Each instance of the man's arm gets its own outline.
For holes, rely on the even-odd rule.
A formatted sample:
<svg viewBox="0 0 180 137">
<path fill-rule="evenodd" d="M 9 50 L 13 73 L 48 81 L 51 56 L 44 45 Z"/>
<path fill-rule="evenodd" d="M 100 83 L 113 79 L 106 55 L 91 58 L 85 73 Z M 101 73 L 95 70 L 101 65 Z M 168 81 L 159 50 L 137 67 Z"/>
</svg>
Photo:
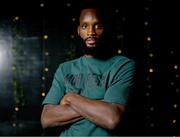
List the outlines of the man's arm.
<svg viewBox="0 0 180 137">
<path fill-rule="evenodd" d="M 59 126 L 71 123 L 79 120 L 82 119 L 81 115 L 69 106 L 67 105 L 52 105 L 46 104 L 48 105 L 44 105 L 41 116 L 41 123 L 43 128 Z"/>
<path fill-rule="evenodd" d="M 113 129 L 118 125 L 121 119 L 122 114 L 124 111 L 124 107 L 123 105 L 113 104 L 99 100 L 91 100 L 81 96 L 75 93 L 69 93 L 65 95 L 63 99 L 64 104 L 66 104 L 70 106 L 82 116 L 87 119 L 91 121 L 104 128 L 112 130 Z"/>
</svg>

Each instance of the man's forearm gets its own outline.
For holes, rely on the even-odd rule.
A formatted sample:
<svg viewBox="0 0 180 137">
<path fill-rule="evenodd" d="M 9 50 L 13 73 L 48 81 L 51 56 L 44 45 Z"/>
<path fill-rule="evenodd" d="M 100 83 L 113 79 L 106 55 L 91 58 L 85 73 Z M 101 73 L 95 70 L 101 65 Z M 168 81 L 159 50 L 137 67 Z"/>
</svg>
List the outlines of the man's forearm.
<svg viewBox="0 0 180 137">
<path fill-rule="evenodd" d="M 67 101 L 68 101 L 70 106 L 81 115 L 85 118 L 93 122 L 102 127 L 109 129 L 113 129 L 119 123 L 121 115 L 124 109 L 124 107 L 119 105 L 111 104 L 103 101 L 97 100 L 91 100 L 83 97 L 77 94 L 71 93 L 70 93 L 68 98 L 67 96 Z"/>
<path fill-rule="evenodd" d="M 81 115 L 69 106 L 67 105 L 62 106 L 58 105 L 45 105 L 43 109 L 43 111 L 41 117 L 41 121 L 43 128 L 59 126 L 71 123 L 79 120 L 82 119 Z"/>
</svg>

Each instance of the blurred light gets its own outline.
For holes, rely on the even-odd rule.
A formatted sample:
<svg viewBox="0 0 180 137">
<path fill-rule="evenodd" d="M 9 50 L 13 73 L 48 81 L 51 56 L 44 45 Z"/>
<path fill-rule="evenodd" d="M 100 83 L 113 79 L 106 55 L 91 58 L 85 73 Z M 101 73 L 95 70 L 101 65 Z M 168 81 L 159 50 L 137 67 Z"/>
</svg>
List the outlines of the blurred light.
<svg viewBox="0 0 180 137">
<path fill-rule="evenodd" d="M 48 72 L 48 68 L 47 67 L 43 69 L 45 70 L 43 71 Z"/>
<path fill-rule="evenodd" d="M 123 35 L 122 34 L 118 34 L 117 37 L 117 39 L 122 39 L 123 37 Z"/>
<path fill-rule="evenodd" d="M 68 3 L 66 4 L 68 8 L 69 7 L 71 6 L 71 3 Z"/>
<path fill-rule="evenodd" d="M 41 2 L 40 7 L 44 7 L 44 3 L 42 3 Z"/>
<path fill-rule="evenodd" d="M 151 42 L 149 41 L 151 41 L 151 37 L 147 37 L 147 41 Z"/>
<path fill-rule="evenodd" d="M 73 35 L 69 36 L 72 38 L 70 39 L 74 39 L 75 36 Z"/>
<path fill-rule="evenodd" d="M 16 70 L 16 66 L 14 64 L 12 67 L 13 72 L 14 71 Z"/>
<path fill-rule="evenodd" d="M 174 104 L 173 107 L 176 108 L 177 108 L 177 104 Z"/>
<path fill-rule="evenodd" d="M 149 70 L 150 74 L 151 73 L 154 71 L 151 67 Z"/>
<path fill-rule="evenodd" d="M 170 85 L 173 86 L 174 84 L 173 80 L 171 83 L 170 81 Z"/>
<path fill-rule="evenodd" d="M 122 17 L 122 21 L 125 22 L 126 20 L 126 18 L 124 17 Z"/>
<path fill-rule="evenodd" d="M 152 57 L 155 55 L 153 53 L 149 53 L 149 56 Z"/>
<path fill-rule="evenodd" d="M 147 7 L 145 7 L 145 10 L 148 11 L 150 9 Z"/>
<path fill-rule="evenodd" d="M 19 111 L 19 108 L 17 107 L 15 107 L 15 111 Z"/>
<path fill-rule="evenodd" d="M 172 122 L 173 122 L 174 125 L 176 122 L 175 118 Z"/>
<path fill-rule="evenodd" d="M 177 87 L 176 92 L 179 93 L 179 88 L 178 89 Z"/>
<path fill-rule="evenodd" d="M 120 49 L 116 52 L 119 54 L 123 53 L 122 52 L 122 50 Z"/>
<path fill-rule="evenodd" d="M 177 75 L 174 77 L 179 78 L 179 74 L 175 74 Z"/>
<path fill-rule="evenodd" d="M 115 13 L 119 13 L 119 10 L 117 9 L 115 9 Z"/>
<path fill-rule="evenodd" d="M 176 65 L 174 65 L 174 69 L 178 69 L 178 66 Z"/>
<path fill-rule="evenodd" d="M 42 92 L 41 95 L 42 96 L 44 97 L 46 95 L 45 92 Z"/>
<path fill-rule="evenodd" d="M 12 127 L 16 127 L 16 123 L 12 123 Z"/>
<path fill-rule="evenodd" d="M 171 49 L 170 54 L 174 54 L 174 51 L 172 50 Z"/>
<path fill-rule="evenodd" d="M 153 86 L 149 84 L 148 87 L 148 89 L 151 89 L 152 87 Z"/>
<path fill-rule="evenodd" d="M 47 52 L 43 53 L 47 56 L 49 55 L 49 52 Z"/>
<path fill-rule="evenodd" d="M 148 92 L 147 91 L 146 96 L 149 96 L 151 94 Z"/>
<path fill-rule="evenodd" d="M 148 25 L 148 21 L 145 21 L 144 24 L 146 27 Z"/>
<path fill-rule="evenodd" d="M 19 17 L 17 16 L 15 17 L 14 17 L 13 21 L 18 21 L 19 19 Z"/>
<path fill-rule="evenodd" d="M 43 75 L 42 80 L 45 80 L 45 77 Z"/>
<path fill-rule="evenodd" d="M 48 39 L 48 35 L 44 35 L 43 37 L 46 41 Z"/>
<path fill-rule="evenodd" d="M 154 111 L 154 107 L 152 107 L 151 106 L 150 111 Z"/>
<path fill-rule="evenodd" d="M 75 22 L 76 20 L 76 18 L 72 18 L 72 21 Z"/>
<path fill-rule="evenodd" d="M 154 123 L 152 123 L 151 122 L 150 127 L 154 127 Z"/>
</svg>

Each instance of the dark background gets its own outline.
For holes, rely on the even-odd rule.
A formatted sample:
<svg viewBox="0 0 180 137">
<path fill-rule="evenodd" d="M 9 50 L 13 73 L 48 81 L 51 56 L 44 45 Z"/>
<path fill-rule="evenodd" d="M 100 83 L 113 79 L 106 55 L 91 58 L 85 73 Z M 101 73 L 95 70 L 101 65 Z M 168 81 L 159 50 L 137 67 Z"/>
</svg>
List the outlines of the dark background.
<svg viewBox="0 0 180 137">
<path fill-rule="evenodd" d="M 38 0 L 14 1 L 7 0 L 0 2 L 0 94 L 0 135 L 56 135 L 58 130 L 54 129 L 43 130 L 40 123 L 41 103 L 49 89 L 55 72 L 59 64 L 65 61 L 70 60 L 79 56 L 79 50 L 76 31 L 78 8 L 81 3 L 89 0 L 80 0 L 42 1 Z M 116 132 L 120 135 L 179 135 L 177 128 L 177 123 L 176 119 L 179 114 L 179 104 L 178 100 L 179 96 L 179 53 L 178 48 L 179 44 L 178 31 L 178 11 L 177 4 L 169 1 L 161 3 L 155 3 L 151 0 L 138 1 L 128 0 L 114 1 L 116 0 L 106 1 L 99 0 L 98 2 L 104 6 L 113 13 L 113 19 L 115 28 L 114 33 L 116 37 L 116 45 L 122 52 L 121 54 L 126 56 L 135 60 L 137 64 L 137 68 L 136 91 L 132 94 L 126 114 L 124 119 Z M 150 42 L 146 39 L 150 37 Z M 152 68 L 153 72 L 148 71 Z M 44 38 L 46 34 L 48 38 Z"/>
</svg>

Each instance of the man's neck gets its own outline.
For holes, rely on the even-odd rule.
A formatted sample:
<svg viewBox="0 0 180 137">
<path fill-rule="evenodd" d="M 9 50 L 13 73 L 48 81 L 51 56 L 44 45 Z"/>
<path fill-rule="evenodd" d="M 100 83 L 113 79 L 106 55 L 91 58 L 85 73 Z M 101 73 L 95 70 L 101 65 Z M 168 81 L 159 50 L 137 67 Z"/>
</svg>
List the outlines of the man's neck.
<svg viewBox="0 0 180 137">
<path fill-rule="evenodd" d="M 94 57 L 94 56 L 90 54 L 86 54 L 83 56 L 91 58 Z"/>
</svg>

